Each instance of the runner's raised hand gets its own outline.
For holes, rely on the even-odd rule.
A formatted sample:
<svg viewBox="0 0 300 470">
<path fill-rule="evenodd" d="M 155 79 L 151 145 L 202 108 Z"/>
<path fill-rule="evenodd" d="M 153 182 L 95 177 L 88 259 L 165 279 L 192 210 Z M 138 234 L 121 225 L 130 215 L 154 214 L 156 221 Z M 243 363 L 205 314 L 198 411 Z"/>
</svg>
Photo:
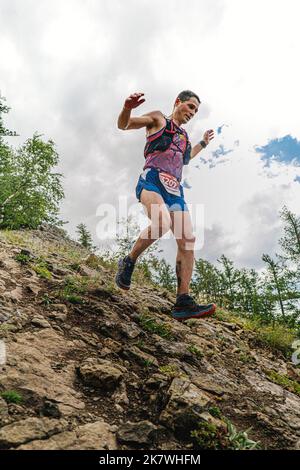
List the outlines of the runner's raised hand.
<svg viewBox="0 0 300 470">
<path fill-rule="evenodd" d="M 210 129 L 211 130 L 208 130 L 204 133 L 203 138 L 203 139 L 207 145 L 211 142 L 210 141 L 214 138 L 214 130 Z"/>
<path fill-rule="evenodd" d="M 145 100 L 144 98 L 140 99 L 143 95 L 144 97 L 144 93 L 133 93 L 135 94 L 131 94 L 125 101 L 124 107 L 127 109 L 133 109 L 137 107 L 142 104 Z"/>
</svg>

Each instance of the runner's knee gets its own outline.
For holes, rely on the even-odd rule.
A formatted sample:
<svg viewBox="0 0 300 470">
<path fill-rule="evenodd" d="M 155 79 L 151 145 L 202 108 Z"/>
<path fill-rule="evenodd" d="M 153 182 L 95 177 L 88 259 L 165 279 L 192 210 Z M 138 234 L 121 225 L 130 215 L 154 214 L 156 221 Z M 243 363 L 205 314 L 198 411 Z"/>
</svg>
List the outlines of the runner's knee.
<svg viewBox="0 0 300 470">
<path fill-rule="evenodd" d="M 195 243 L 196 239 L 194 235 L 192 235 L 187 238 L 187 237 L 178 238 L 176 239 L 178 247 L 179 250 L 186 251 L 193 250 L 194 248 Z"/>
</svg>

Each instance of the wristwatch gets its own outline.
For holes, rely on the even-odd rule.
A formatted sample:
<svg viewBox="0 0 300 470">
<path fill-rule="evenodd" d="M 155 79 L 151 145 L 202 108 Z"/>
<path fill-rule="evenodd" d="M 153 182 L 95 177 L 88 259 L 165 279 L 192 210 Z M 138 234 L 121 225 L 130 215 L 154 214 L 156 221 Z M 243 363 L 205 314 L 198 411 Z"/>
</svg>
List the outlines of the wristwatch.
<svg viewBox="0 0 300 470">
<path fill-rule="evenodd" d="M 205 148 L 207 145 L 204 140 L 202 140 L 198 143 L 203 147 L 201 148 Z"/>
</svg>

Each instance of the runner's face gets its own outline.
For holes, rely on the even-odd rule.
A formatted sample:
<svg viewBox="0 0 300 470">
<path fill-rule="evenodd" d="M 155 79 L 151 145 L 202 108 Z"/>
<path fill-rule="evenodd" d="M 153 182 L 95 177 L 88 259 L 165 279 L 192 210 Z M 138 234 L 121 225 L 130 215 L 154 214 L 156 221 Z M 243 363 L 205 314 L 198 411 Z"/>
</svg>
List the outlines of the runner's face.
<svg viewBox="0 0 300 470">
<path fill-rule="evenodd" d="M 179 121 L 183 124 L 185 124 L 189 122 L 195 115 L 198 112 L 199 104 L 198 100 L 194 97 L 187 99 L 187 101 L 183 101 L 183 102 L 178 99 L 176 101 L 176 116 Z"/>
</svg>

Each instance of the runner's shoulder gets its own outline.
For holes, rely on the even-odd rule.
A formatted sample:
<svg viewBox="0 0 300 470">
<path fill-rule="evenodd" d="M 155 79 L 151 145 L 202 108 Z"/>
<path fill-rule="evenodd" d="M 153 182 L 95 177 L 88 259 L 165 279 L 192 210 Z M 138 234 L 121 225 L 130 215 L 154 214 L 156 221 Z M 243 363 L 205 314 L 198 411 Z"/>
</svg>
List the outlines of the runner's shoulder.
<svg viewBox="0 0 300 470">
<path fill-rule="evenodd" d="M 148 116 L 153 119 L 149 120 L 149 124 L 145 127 L 147 127 L 147 129 L 160 128 L 164 126 L 165 124 L 165 118 L 163 113 L 159 110 L 155 110 L 145 114 L 144 116 Z"/>
</svg>

